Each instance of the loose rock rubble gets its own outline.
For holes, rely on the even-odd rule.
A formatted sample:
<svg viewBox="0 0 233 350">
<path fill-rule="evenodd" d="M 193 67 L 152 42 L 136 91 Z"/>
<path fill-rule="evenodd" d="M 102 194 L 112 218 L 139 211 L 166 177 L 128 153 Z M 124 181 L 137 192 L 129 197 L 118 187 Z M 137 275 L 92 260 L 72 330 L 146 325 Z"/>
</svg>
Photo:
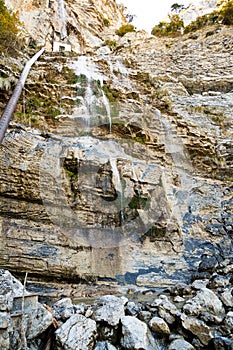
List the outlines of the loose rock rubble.
<svg viewBox="0 0 233 350">
<path fill-rule="evenodd" d="M 51 349 L 60 350 L 86 350 L 145 349 L 192 350 L 196 349 L 215 350 L 233 349 L 233 289 L 232 285 L 233 267 L 233 260 L 229 258 L 215 265 L 208 279 L 196 279 L 198 274 L 194 274 L 189 284 L 177 284 L 159 293 L 152 290 L 135 291 L 134 294 L 119 297 L 112 295 L 107 295 L 99 297 L 90 305 L 82 303 L 74 304 L 70 298 L 64 298 L 57 301 L 52 307 L 50 312 L 37 301 L 37 297 L 25 291 L 21 283 L 5 270 L 0 270 L 0 306 L 1 310 L 0 325 L 0 350 L 7 350 L 20 349 L 23 343 L 27 344 L 27 350 L 46 349 L 45 345 L 50 341 Z M 25 294 L 24 313 L 18 300 Z M 201 260 L 199 268 L 204 265 Z"/>
</svg>

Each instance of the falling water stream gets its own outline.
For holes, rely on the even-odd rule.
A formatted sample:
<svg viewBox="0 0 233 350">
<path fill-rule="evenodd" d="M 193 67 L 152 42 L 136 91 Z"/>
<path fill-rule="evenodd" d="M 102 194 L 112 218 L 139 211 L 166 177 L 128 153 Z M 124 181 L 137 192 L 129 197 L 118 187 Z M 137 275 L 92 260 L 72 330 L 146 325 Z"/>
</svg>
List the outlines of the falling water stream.
<svg viewBox="0 0 233 350">
<path fill-rule="evenodd" d="M 96 107 L 101 103 L 105 110 L 108 121 L 109 127 L 109 132 L 111 133 L 112 126 L 111 107 L 108 99 L 103 89 L 104 85 L 104 80 L 107 79 L 99 70 L 95 64 L 89 57 L 85 56 L 80 56 L 77 61 L 73 62 L 71 66 L 74 70 L 77 77 L 86 76 L 87 84 L 85 90 L 85 94 L 83 102 L 85 107 L 85 111 L 84 113 L 86 122 L 90 125 L 90 118 L 96 118 Z M 102 95 L 101 102 L 95 95 L 92 86 L 94 82 L 100 84 L 101 94 Z"/>
<path fill-rule="evenodd" d="M 123 201 L 123 189 L 121 180 L 119 171 L 117 165 L 117 161 L 115 158 L 111 158 L 110 156 L 110 163 L 113 175 L 113 181 L 115 188 L 119 194 L 120 198 L 120 218 L 121 226 L 123 226 L 124 222 L 124 215 L 123 208 L 124 210 Z"/>
<path fill-rule="evenodd" d="M 58 0 L 58 18 L 60 25 L 60 32 L 61 38 L 62 40 L 66 38 L 67 36 L 67 32 L 66 17 L 66 13 L 64 0 Z"/>
</svg>

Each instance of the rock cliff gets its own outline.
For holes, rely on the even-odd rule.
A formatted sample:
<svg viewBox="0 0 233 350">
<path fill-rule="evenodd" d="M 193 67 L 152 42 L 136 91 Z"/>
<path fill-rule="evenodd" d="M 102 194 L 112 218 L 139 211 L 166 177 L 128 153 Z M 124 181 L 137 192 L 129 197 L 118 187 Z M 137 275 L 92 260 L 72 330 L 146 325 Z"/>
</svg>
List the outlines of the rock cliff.
<svg viewBox="0 0 233 350">
<path fill-rule="evenodd" d="M 117 5 L 115 0 L 106 1 L 102 0 L 90 0 L 74 1 L 52 0 L 34 1 L 22 0 L 18 1 L 6 0 L 5 2 L 8 7 L 17 13 L 22 24 L 26 41 L 33 46 L 45 46 L 50 50 L 55 40 L 65 44 L 71 44 L 73 51 L 79 53 L 89 47 L 99 46 L 109 32 L 113 32 L 122 24 L 126 23 L 126 19 L 123 15 L 123 8 Z"/>
<path fill-rule="evenodd" d="M 29 271 L 31 279 L 50 282 L 57 281 L 74 283 L 85 280 L 106 280 L 141 286 L 160 287 L 189 280 L 204 255 L 212 255 L 219 261 L 232 254 L 232 87 L 233 81 L 232 28 L 217 25 L 181 38 L 158 39 L 143 32 L 129 33 L 120 38 L 106 29 L 107 46 L 103 40 L 96 40 L 94 44 L 85 46 L 85 55 L 46 52 L 31 71 L 21 100 L 0 152 L 1 205 L 0 266 L 19 274 Z M 71 4 L 69 10 L 67 1 L 66 14 L 73 5 L 84 24 L 80 24 L 85 32 L 89 17 L 101 24 L 91 31 L 95 37 L 101 37 L 103 18 L 110 19 L 113 26 L 117 26 L 121 15 L 114 2 L 98 2 L 99 16 L 90 11 L 90 4 Z M 68 38 L 76 50 L 81 37 L 73 32 Z"/>
</svg>

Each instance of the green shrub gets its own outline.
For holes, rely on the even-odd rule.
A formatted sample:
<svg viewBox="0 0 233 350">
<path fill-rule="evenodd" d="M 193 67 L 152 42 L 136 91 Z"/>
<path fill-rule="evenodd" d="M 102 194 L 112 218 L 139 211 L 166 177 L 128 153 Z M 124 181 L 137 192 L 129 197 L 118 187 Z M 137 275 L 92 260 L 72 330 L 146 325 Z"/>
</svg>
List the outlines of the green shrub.
<svg viewBox="0 0 233 350">
<path fill-rule="evenodd" d="M 107 39 L 104 44 L 108 46 L 112 52 L 113 51 L 116 50 L 117 44 L 118 43 L 114 40 Z"/>
<path fill-rule="evenodd" d="M 183 20 L 180 18 L 178 14 L 173 14 L 169 15 L 169 22 L 165 22 L 163 21 L 161 22 L 157 25 L 152 28 L 151 34 L 157 36 L 175 36 L 180 35 L 184 26 Z"/>
<path fill-rule="evenodd" d="M 135 29 L 134 25 L 130 24 L 125 24 L 127 25 L 122 25 L 117 31 L 116 29 L 116 34 L 122 37 L 127 33 L 130 32 L 134 32 L 135 30 Z"/>
<path fill-rule="evenodd" d="M 3 0 L 0 0 L 0 50 L 6 54 L 11 55 L 15 54 L 16 52 L 17 47 L 19 47 L 19 42 L 17 38 L 18 31 L 18 27 L 20 23 L 16 15 L 11 12 L 5 5 Z"/>
<path fill-rule="evenodd" d="M 219 10 L 219 18 L 222 22 L 223 24 L 228 25 L 233 25 L 233 0 L 229 0 L 225 1 L 221 8 Z"/>
<path fill-rule="evenodd" d="M 110 26 L 110 22 L 107 18 L 103 18 L 103 20 L 104 26 L 109 27 Z"/>
</svg>

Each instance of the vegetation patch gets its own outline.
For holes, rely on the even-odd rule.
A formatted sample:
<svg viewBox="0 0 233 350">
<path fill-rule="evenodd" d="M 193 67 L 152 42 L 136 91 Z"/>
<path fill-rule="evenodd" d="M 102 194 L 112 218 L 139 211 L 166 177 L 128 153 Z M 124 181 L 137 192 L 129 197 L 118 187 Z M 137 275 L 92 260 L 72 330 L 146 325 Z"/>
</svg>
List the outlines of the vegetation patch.
<svg viewBox="0 0 233 350">
<path fill-rule="evenodd" d="M 23 43 L 19 40 L 18 36 L 18 32 L 19 32 L 18 28 L 20 24 L 19 20 L 16 14 L 15 15 L 12 11 L 8 10 L 4 3 L 4 0 L 0 0 L 0 48 L 1 52 L 4 52 L 4 55 L 11 56 L 16 56 L 17 54 L 17 50 L 21 48 Z"/>
<path fill-rule="evenodd" d="M 124 24 L 126 25 L 122 25 L 117 31 L 116 29 L 116 34 L 122 37 L 127 33 L 131 32 L 135 32 L 135 28 L 134 25 L 130 24 Z"/>
</svg>

